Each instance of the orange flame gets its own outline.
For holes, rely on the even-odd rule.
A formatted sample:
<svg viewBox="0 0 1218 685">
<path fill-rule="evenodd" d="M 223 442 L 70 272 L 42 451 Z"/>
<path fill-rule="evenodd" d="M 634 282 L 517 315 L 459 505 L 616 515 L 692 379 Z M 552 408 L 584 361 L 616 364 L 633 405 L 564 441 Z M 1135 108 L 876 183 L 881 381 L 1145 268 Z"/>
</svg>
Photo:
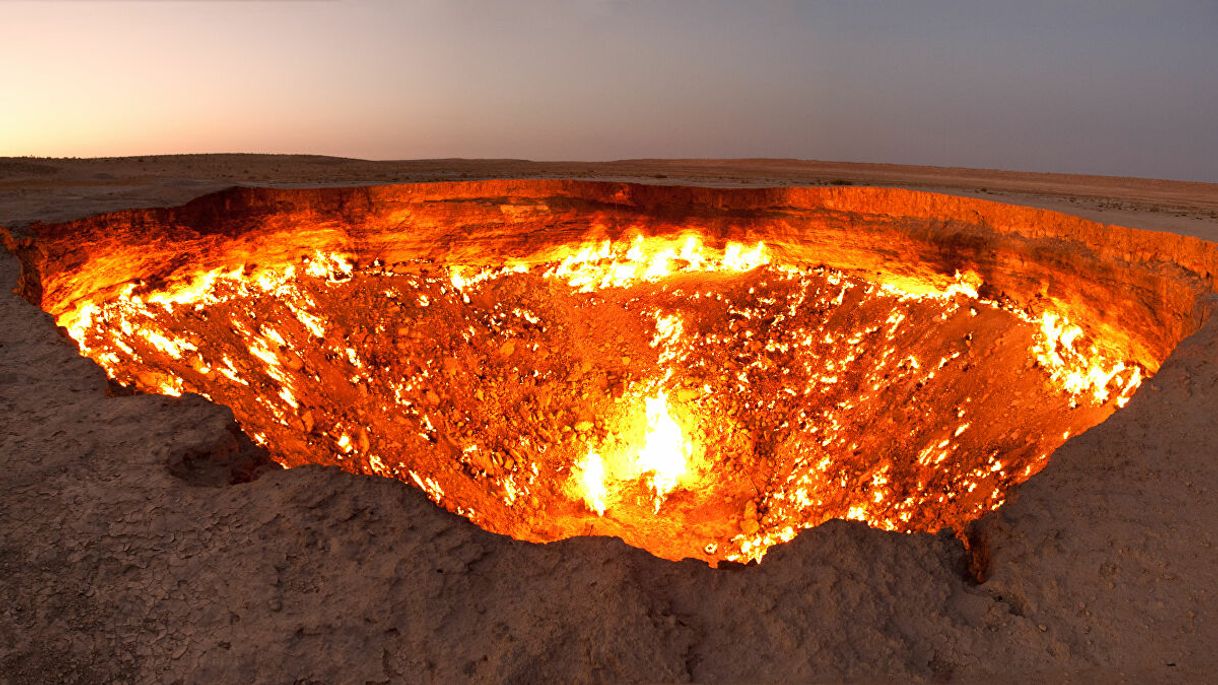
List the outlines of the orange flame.
<svg viewBox="0 0 1218 685">
<path fill-rule="evenodd" d="M 603 516 L 611 501 L 620 499 L 620 492 L 631 483 L 643 481 L 651 491 L 653 511 L 658 513 L 666 498 L 674 489 L 692 484 L 696 448 L 671 412 L 666 391 L 657 390 L 654 395 L 643 398 L 642 437 L 638 442 L 607 450 L 590 450 L 574 467 L 569 487 L 591 510 Z"/>
</svg>

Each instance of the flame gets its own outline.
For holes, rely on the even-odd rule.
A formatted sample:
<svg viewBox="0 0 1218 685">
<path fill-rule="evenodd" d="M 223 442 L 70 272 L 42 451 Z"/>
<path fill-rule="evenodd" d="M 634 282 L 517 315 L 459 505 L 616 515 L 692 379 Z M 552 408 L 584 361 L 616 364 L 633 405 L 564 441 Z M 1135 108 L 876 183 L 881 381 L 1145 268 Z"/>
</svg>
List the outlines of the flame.
<svg viewBox="0 0 1218 685">
<path fill-rule="evenodd" d="M 647 428 L 644 443 L 637 453 L 637 468 L 647 476 L 649 483 L 656 495 L 656 511 L 664 499 L 687 473 L 687 462 L 694 448 L 685 437 L 682 430 L 669 411 L 667 394 L 661 390 L 653 397 L 645 398 Z"/>
<path fill-rule="evenodd" d="M 973 299 L 979 299 L 979 289 L 983 283 L 981 276 L 974 271 L 956 271 L 949 282 L 943 276 L 936 280 L 925 280 L 909 277 L 888 276 L 882 280 L 881 287 L 887 291 L 906 298 L 919 299 L 931 298 L 948 300 L 960 295 Z"/>
<path fill-rule="evenodd" d="M 1110 361 L 1093 345 L 1086 349 L 1077 349 L 1076 343 L 1085 337 L 1083 329 L 1064 317 L 1051 312 L 1043 312 L 1040 322 L 1038 339 L 1031 352 L 1038 363 L 1049 372 L 1050 378 L 1074 398 L 1089 394 L 1094 404 L 1101 405 L 1108 401 L 1115 391 L 1117 407 L 1123 407 L 1142 382 L 1143 375 L 1140 367 L 1120 361 Z"/>
<path fill-rule="evenodd" d="M 608 500 L 622 500 L 622 492 L 628 489 L 631 483 L 643 482 L 651 492 L 653 513 L 658 513 L 668 495 L 677 488 L 690 485 L 692 481 L 691 464 L 695 456 L 695 447 L 671 412 L 668 395 L 663 389 L 643 398 L 642 437 L 638 443 L 607 451 L 608 464 L 597 449 L 590 450 L 573 468 L 569 486 L 591 511 L 604 516 Z"/>
<path fill-rule="evenodd" d="M 655 282 L 679 273 L 690 273 L 723 271 L 740 273 L 747 272 L 769 263 L 764 243 L 758 242 L 750 249 L 737 242 L 727 242 L 721 251 L 706 247 L 697 233 L 677 238 L 636 236 L 627 246 L 607 240 L 597 243 L 587 243 L 574 248 L 564 248 L 550 258 L 566 253 L 555 266 L 545 271 L 544 276 L 559 279 L 581 292 L 591 292 L 599 289 L 629 287 L 640 282 Z"/>
<path fill-rule="evenodd" d="M 602 517 L 606 509 L 606 503 L 608 492 L 605 482 L 605 469 L 602 457 L 596 451 L 589 451 L 576 465 L 573 471 L 576 483 L 577 492 L 590 510 Z"/>
</svg>

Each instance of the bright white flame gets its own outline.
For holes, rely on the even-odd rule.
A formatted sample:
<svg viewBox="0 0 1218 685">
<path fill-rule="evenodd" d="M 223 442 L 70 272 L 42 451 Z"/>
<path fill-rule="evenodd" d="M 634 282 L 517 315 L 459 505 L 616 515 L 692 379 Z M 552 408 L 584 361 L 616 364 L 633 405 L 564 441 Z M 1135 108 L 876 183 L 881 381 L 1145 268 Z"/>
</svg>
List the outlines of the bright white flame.
<svg viewBox="0 0 1218 685">
<path fill-rule="evenodd" d="M 645 398 L 647 430 L 643 447 L 639 450 L 636 462 L 640 471 L 645 474 L 651 473 L 649 480 L 653 489 L 659 497 L 656 504 L 657 510 L 663 497 L 674 488 L 687 471 L 687 460 L 691 451 L 679 425 L 669 412 L 667 394 L 661 389 L 654 397 Z"/>
<path fill-rule="evenodd" d="M 606 501 L 608 494 L 605 482 L 605 472 L 604 463 L 600 455 L 594 451 L 590 451 L 575 467 L 575 476 L 584 501 L 590 510 L 594 511 L 599 515 L 603 515 L 606 508 Z"/>
<path fill-rule="evenodd" d="M 654 396 L 644 398 L 645 425 L 641 441 L 623 448 L 614 448 L 605 458 L 595 449 L 590 449 L 584 457 L 574 464 L 569 485 L 573 498 L 582 499 L 589 509 L 601 515 L 606 511 L 611 489 L 616 489 L 626 483 L 644 482 L 653 492 L 654 511 L 658 512 L 668 494 L 689 477 L 694 453 L 693 444 L 687 439 L 681 427 L 670 411 L 667 394 L 662 390 L 657 390 Z"/>
</svg>

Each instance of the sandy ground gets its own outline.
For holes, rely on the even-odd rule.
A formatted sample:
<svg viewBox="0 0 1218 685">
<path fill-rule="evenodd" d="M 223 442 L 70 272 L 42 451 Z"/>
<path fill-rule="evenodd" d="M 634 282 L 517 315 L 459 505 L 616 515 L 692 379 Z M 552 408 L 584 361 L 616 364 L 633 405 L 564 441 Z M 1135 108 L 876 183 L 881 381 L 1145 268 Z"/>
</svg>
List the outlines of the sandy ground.
<svg viewBox="0 0 1218 685">
<path fill-rule="evenodd" d="M 503 178 L 568 178 L 711 186 L 853 185 L 898 187 L 970 196 L 1061 211 L 1102 222 L 1192 235 L 1218 241 L 1218 184 L 1109 177 L 890 165 L 833 163 L 792 160 L 631 160 L 601 163 L 468 160 L 369 161 L 306 156 L 233 155 L 186 155 L 180 156 L 76 160 L 0 158 L 0 225 L 17 225 L 35 220 L 62 221 L 98 212 L 135 207 L 177 205 L 205 193 L 234 185 L 308 186 Z"/>
<path fill-rule="evenodd" d="M 401 483 L 313 467 L 271 472 L 250 483 L 223 486 L 225 463 L 240 461 L 250 450 L 225 410 L 196 397 L 112 396 L 102 373 L 56 332 L 49 317 L 6 291 L 0 299 L 0 678 L 8 682 L 292 682 L 919 681 L 1050 680 L 1207 681 L 1218 668 L 1218 497 L 1218 322 L 1211 320 L 1181 345 L 1123 412 L 1070 442 L 1006 506 L 979 523 L 975 535 L 986 582 L 975 582 L 965 551 L 954 538 L 887 534 L 845 521 L 826 524 L 773 551 L 761 566 L 717 572 L 695 562 L 669 563 L 610 539 L 575 539 L 539 547 L 492 535 L 435 507 Z M 317 158 L 222 156 L 84 161 L 0 160 L 0 225 L 64 219 L 119 207 L 174 204 L 232 183 L 297 184 L 517 176 L 572 176 L 705 184 L 852 183 L 890 185 L 968 194 L 1068 211 L 1103 221 L 1218 238 L 1218 186 L 1192 183 L 773 161 L 538 164 L 518 162 L 363 162 Z M 0 283 L 16 282 L 16 259 L 0 254 Z"/>
</svg>

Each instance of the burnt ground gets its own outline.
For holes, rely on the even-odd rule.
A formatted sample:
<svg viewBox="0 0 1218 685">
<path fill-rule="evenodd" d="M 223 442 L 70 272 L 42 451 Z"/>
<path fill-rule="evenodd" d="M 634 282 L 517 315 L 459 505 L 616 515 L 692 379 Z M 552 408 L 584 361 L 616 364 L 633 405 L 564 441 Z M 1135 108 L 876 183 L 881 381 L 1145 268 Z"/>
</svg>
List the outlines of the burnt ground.
<svg viewBox="0 0 1218 685">
<path fill-rule="evenodd" d="M 1124 410 L 1058 449 L 1048 466 L 973 529 L 971 553 L 951 536 L 885 534 L 854 522 L 830 522 L 772 550 L 760 566 L 715 571 L 698 562 L 669 563 L 613 539 L 583 538 L 537 546 L 486 533 L 397 482 L 317 467 L 276 470 L 244 483 L 259 458 L 223 409 L 192 395 L 181 399 L 114 393 L 95 364 L 80 357 L 47 316 L 6 289 L 0 297 L 0 672 L 8 683 L 230 681 L 415 682 L 915 680 L 938 681 L 1041 677 L 1150 681 L 1203 679 L 1218 667 L 1218 552 L 1214 547 L 1218 521 L 1218 323 L 1212 320 L 1180 346 Z M 23 223 L 64 196 L 63 211 L 80 215 L 139 197 L 171 205 L 184 199 L 153 178 L 131 182 L 133 196 L 83 195 L 69 178 L 57 186 L 44 174 L 38 188 L 8 178 L 0 204 L 0 223 Z M 337 163 L 296 169 L 288 182 L 331 181 Z M 16 283 L 17 260 L 1 255 L 0 283 Z M 283 158 L 239 158 L 242 164 L 293 165 Z M 1212 235 L 1218 228 L 1202 220 L 1180 231 Z M 197 173 L 198 188 L 233 181 Z M 1197 213 L 1213 186 L 1198 185 Z"/>
</svg>

